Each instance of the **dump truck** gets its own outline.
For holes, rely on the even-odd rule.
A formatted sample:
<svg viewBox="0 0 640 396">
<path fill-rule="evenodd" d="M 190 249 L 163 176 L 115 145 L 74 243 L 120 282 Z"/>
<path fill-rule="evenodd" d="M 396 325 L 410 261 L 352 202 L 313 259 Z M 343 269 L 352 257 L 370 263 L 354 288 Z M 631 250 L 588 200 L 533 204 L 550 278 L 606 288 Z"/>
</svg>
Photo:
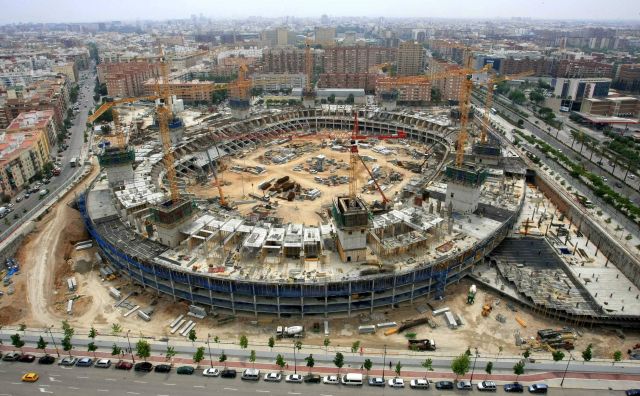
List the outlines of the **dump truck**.
<svg viewBox="0 0 640 396">
<path fill-rule="evenodd" d="M 434 340 L 430 339 L 414 339 L 408 341 L 408 349 L 412 350 L 425 351 L 435 351 L 436 349 L 436 344 Z"/>
<path fill-rule="evenodd" d="M 292 326 L 288 327 L 282 326 L 277 326 L 276 331 L 276 335 L 281 338 L 290 337 L 302 337 L 304 332 L 304 327 L 302 326 Z"/>
</svg>

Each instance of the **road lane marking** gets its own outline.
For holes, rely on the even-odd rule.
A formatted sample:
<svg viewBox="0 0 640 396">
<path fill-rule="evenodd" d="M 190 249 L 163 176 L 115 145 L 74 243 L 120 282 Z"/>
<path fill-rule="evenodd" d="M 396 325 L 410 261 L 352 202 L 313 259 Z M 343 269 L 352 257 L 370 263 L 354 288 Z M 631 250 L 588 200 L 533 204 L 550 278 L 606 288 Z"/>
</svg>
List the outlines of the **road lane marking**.
<svg viewBox="0 0 640 396">
<path fill-rule="evenodd" d="M 129 391 L 129 392 L 126 393 L 128 394 L 137 395 L 141 394 L 137 392 L 133 392 Z"/>
<path fill-rule="evenodd" d="M 39 387 L 39 391 L 42 393 L 51 393 L 51 394 L 54 392 L 49 391 L 42 387 Z"/>
<path fill-rule="evenodd" d="M 136 380 L 133 382 L 137 383 L 144 384 L 148 383 L 145 381 L 141 381 Z"/>
<path fill-rule="evenodd" d="M 296 392 L 288 392 L 288 394 L 293 395 L 299 395 L 302 393 Z"/>
<path fill-rule="evenodd" d="M 257 393 L 270 393 L 270 391 L 266 390 L 256 390 Z"/>
<path fill-rule="evenodd" d="M 78 379 L 87 379 L 90 377 L 86 376 L 77 376 Z"/>
<path fill-rule="evenodd" d="M 177 384 L 173 383 L 164 383 L 165 386 L 174 386 Z"/>
<path fill-rule="evenodd" d="M 20 382 L 13 382 L 10 384 L 17 385 L 22 385 L 22 383 Z"/>
<path fill-rule="evenodd" d="M 79 390 L 80 388 L 70 386 L 67 388 L 74 390 Z"/>
<path fill-rule="evenodd" d="M 197 388 L 205 388 L 205 386 L 201 385 L 195 385 L 192 387 Z"/>
<path fill-rule="evenodd" d="M 237 390 L 236 388 L 224 388 L 224 390 L 234 391 L 238 391 Z"/>
<path fill-rule="evenodd" d="M 322 394 L 319 396 L 332 396 L 334 395 Z"/>
<path fill-rule="evenodd" d="M 98 392 L 109 392 L 109 390 L 107 389 L 97 389 Z"/>
<path fill-rule="evenodd" d="M 112 378 L 105 378 L 106 381 L 118 381 L 116 379 Z"/>
</svg>

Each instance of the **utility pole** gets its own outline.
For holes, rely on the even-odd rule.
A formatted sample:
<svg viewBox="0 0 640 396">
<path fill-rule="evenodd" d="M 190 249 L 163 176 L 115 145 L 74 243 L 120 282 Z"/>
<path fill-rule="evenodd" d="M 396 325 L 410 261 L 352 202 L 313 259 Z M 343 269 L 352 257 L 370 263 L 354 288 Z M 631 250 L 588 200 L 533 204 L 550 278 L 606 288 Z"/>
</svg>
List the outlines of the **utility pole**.
<svg viewBox="0 0 640 396">
<path fill-rule="evenodd" d="M 56 350 L 57 356 L 60 357 L 59 350 L 55 341 L 54 337 L 53 337 L 51 329 L 53 328 L 53 325 L 51 325 L 48 329 L 49 332 L 53 343 Z"/>
<path fill-rule="evenodd" d="M 296 346 L 295 341 L 293 345 L 294 357 L 294 374 L 297 374 L 297 368 L 296 351 Z"/>
<path fill-rule="evenodd" d="M 132 361 L 135 365 L 135 360 L 134 355 L 132 350 L 129 336 L 130 330 L 127 330 L 127 338 L 128 344 L 132 359 Z"/>
<path fill-rule="evenodd" d="M 384 346 L 383 363 L 383 365 L 382 378 L 384 382 L 385 373 L 386 359 L 386 343 Z"/>
<path fill-rule="evenodd" d="M 475 355 L 474 362 L 470 379 L 470 383 L 472 386 L 473 377 L 476 364 L 477 360 L 477 359 L 479 355 L 477 347 L 475 349 Z"/>
<path fill-rule="evenodd" d="M 213 367 L 212 354 L 211 355 L 210 342 L 210 335 L 208 332 L 207 337 L 207 343 L 208 349 L 210 360 L 210 366 Z"/>
<path fill-rule="evenodd" d="M 573 357 L 570 351 L 569 354 L 569 358 L 567 362 L 567 364 L 564 371 L 560 386 L 563 387 L 563 385 L 568 368 L 570 363 L 573 358 Z"/>
</svg>

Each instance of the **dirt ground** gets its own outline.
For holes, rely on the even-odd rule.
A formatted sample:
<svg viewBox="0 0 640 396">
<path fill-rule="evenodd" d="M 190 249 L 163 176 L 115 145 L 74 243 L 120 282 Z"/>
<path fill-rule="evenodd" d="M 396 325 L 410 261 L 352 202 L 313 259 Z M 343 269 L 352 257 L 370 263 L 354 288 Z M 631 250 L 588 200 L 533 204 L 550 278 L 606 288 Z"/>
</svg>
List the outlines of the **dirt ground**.
<svg viewBox="0 0 640 396">
<path fill-rule="evenodd" d="M 272 198 L 271 202 L 277 203 L 278 207 L 275 216 L 284 218 L 291 222 L 312 224 L 321 220 L 317 214 L 322 206 L 330 204 L 337 192 L 348 194 L 349 184 L 329 186 L 316 182 L 315 177 L 327 178 L 331 176 L 349 176 L 349 169 L 345 166 L 332 172 L 333 166 L 326 166 L 325 171 L 314 174 L 304 170 L 297 172 L 292 170 L 297 166 L 308 166 L 306 160 L 322 154 L 328 159 L 335 159 L 337 163 L 349 164 L 349 152 L 332 151 L 329 147 L 320 148 L 320 139 L 314 140 L 293 141 L 294 145 L 309 142 L 317 145 L 318 148 L 287 163 L 265 165 L 261 160 L 267 150 L 288 146 L 286 145 L 265 147 L 252 151 L 242 158 L 230 158 L 226 164 L 227 170 L 222 174 L 223 192 L 228 201 L 251 199 L 248 194 L 253 193 L 261 197 L 262 193 L 257 186 L 263 182 L 288 176 L 304 188 L 315 188 L 321 191 L 322 195 L 313 201 L 305 200 L 296 200 L 289 202 L 283 199 Z M 391 200 L 411 178 L 417 175 L 389 161 L 394 160 L 420 162 L 409 155 L 404 149 L 422 149 L 419 145 L 404 146 L 392 140 L 388 140 L 377 144 L 395 150 L 396 154 L 386 156 L 375 152 L 368 148 L 359 148 L 359 154 L 376 158 L 376 162 L 366 163 L 370 170 L 375 166 L 380 166 L 387 175 L 393 170 L 403 175 L 403 180 L 392 185 L 384 192 L 387 198 Z M 218 189 L 210 186 L 195 186 L 189 186 L 188 191 L 205 198 L 218 196 Z M 259 176 L 247 172 L 237 173 L 229 170 L 235 165 L 243 167 L 260 166 L 266 167 L 267 171 Z M 359 192 L 370 178 L 363 165 L 359 162 L 357 183 Z M 378 191 L 366 191 L 360 195 L 369 203 L 382 200 Z M 238 206 L 238 210 L 243 214 L 248 214 L 256 203 Z"/>
</svg>

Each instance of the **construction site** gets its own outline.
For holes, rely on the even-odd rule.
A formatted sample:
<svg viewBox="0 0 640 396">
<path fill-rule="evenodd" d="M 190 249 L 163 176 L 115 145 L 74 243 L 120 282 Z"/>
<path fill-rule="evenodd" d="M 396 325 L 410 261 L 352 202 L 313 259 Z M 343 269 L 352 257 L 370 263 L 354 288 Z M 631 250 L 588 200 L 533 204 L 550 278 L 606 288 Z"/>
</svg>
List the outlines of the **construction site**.
<svg viewBox="0 0 640 396">
<path fill-rule="evenodd" d="M 14 293 L 2 300 L 1 323 L 51 324 L 66 319 L 79 326 L 121 324 L 154 337 L 183 336 L 196 327 L 212 328 L 220 338 L 235 338 L 240 332 L 266 342 L 277 325 L 304 325 L 309 344 L 319 344 L 330 335 L 335 346 L 361 338 L 364 345 L 407 347 L 407 338 L 439 338 L 438 351 L 453 354 L 473 344 L 506 351 L 568 349 L 594 344 L 596 356 L 639 340 L 638 285 L 597 249 L 535 186 L 524 161 L 500 141 L 468 104 L 472 81 L 467 78 L 456 113 L 445 107 L 413 112 L 395 110 L 394 95 L 384 95 L 379 108 L 325 105 L 316 107 L 311 86 L 303 92 L 302 106 L 281 110 L 252 111 L 249 92 L 250 84 L 242 69 L 237 81 L 224 88 L 230 91 L 229 110 L 226 114 L 202 114 L 185 108 L 164 83 L 152 97 L 107 101 L 92 116 L 92 122 L 107 110 L 114 112 L 113 133 L 94 139 L 92 166 L 88 178 L 42 219 L 16 256 L 30 276 L 15 280 Z M 154 102 L 127 106 L 142 99 Z"/>
</svg>

